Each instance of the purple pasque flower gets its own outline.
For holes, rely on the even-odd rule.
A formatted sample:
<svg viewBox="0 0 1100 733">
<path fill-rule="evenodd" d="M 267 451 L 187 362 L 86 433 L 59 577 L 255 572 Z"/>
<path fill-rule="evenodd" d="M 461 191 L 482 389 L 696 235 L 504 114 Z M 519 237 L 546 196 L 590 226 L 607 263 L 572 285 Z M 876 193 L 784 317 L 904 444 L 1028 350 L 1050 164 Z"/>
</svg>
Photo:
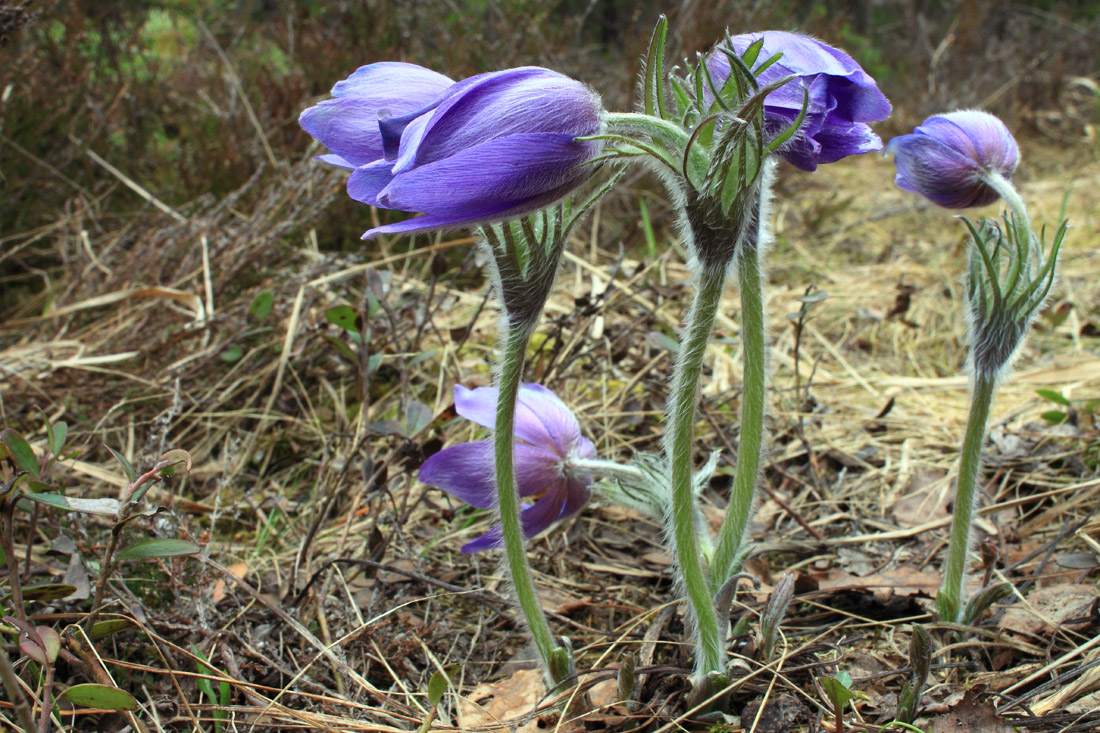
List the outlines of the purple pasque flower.
<svg viewBox="0 0 1100 733">
<path fill-rule="evenodd" d="M 370 230 L 363 236 L 469 226 L 521 216 L 553 204 L 586 180 L 592 171 L 586 163 L 600 153 L 601 142 L 574 139 L 601 132 L 604 114 L 598 95 L 578 81 L 541 67 L 523 67 L 482 74 L 457 82 L 430 70 L 408 63 L 382 62 L 364 66 L 333 88 L 333 97 L 301 113 L 300 125 L 333 152 L 320 159 L 352 170 L 347 189 L 351 198 L 381 208 L 421 213 L 425 215 Z"/>
<path fill-rule="evenodd" d="M 956 209 L 987 205 L 995 202 L 1000 194 L 987 183 L 993 174 L 1009 179 L 1019 163 L 1019 147 L 1002 120 L 991 114 L 975 110 L 964 110 L 933 116 L 927 119 L 910 134 L 892 138 L 884 153 L 893 153 L 897 172 L 895 182 L 899 187 L 922 195 L 941 207 Z"/>
<path fill-rule="evenodd" d="M 593 443 L 581 435 L 578 422 L 566 405 L 550 390 L 538 384 L 526 383 L 520 386 L 515 415 L 514 467 L 518 493 L 527 499 L 520 514 L 524 535 L 530 539 L 556 522 L 579 511 L 589 499 L 593 476 L 570 465 L 572 460 L 593 458 L 595 454 Z M 419 477 L 422 482 L 435 486 L 478 508 L 490 508 L 497 505 L 493 445 L 491 439 L 450 446 L 430 457 L 420 468 Z M 463 417 L 485 427 L 493 428 L 499 391 L 493 387 L 466 388 L 456 384 L 454 393 L 456 411 Z M 501 546 L 501 528 L 497 524 L 487 533 L 463 546 L 461 551 L 470 553 Z"/>
<path fill-rule="evenodd" d="M 732 38 L 733 50 L 741 56 L 755 41 L 764 38 L 757 59 L 758 64 L 781 52 L 781 58 L 756 77 L 761 86 L 792 75 L 796 77 L 768 95 L 764 107 L 766 134 L 774 138 L 792 125 L 799 116 L 804 100 L 804 89 L 808 96 L 807 112 L 799 130 L 775 152 L 800 170 L 814 171 L 818 164 L 831 163 L 848 156 L 880 150 L 883 142 L 866 123 L 887 119 L 892 107 L 875 82 L 854 59 L 841 51 L 811 37 L 783 31 L 766 31 L 737 35 Z M 720 50 L 715 50 L 707 57 L 706 66 L 716 89 L 721 89 L 731 73 L 730 58 Z M 704 112 L 709 110 L 715 99 L 708 83 L 704 85 Z"/>
</svg>

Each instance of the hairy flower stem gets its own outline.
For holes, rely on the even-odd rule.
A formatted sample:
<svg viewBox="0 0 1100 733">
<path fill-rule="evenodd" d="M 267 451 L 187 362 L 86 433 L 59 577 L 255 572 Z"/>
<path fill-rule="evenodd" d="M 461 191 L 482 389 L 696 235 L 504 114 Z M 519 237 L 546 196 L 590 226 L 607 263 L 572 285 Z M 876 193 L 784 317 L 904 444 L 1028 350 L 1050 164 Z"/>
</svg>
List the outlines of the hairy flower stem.
<svg viewBox="0 0 1100 733">
<path fill-rule="evenodd" d="M 494 436 L 496 487 L 503 542 L 509 571 L 516 596 L 546 673 L 555 684 L 564 678 L 559 666 L 553 663 L 556 647 L 552 633 L 538 599 L 525 552 L 525 542 L 520 519 L 520 507 L 514 474 L 514 433 L 515 411 L 527 344 L 536 324 L 534 320 L 529 323 L 506 326 L 497 380 L 499 389 Z"/>
<path fill-rule="evenodd" d="M 947 561 L 945 565 L 943 582 L 936 599 L 937 612 L 942 620 L 953 623 L 958 621 L 962 604 L 963 586 L 967 556 L 969 552 L 971 529 L 977 496 L 978 481 L 981 467 L 981 450 L 996 384 L 995 376 L 977 372 L 973 378 L 969 416 L 960 461 Z"/>
<path fill-rule="evenodd" d="M 985 173 L 984 179 L 988 185 L 996 191 L 1008 205 L 1010 210 L 1016 218 L 1020 227 L 1030 237 L 1031 227 L 1030 218 L 1023 200 L 1009 179 L 994 171 Z"/>
<path fill-rule="evenodd" d="M 695 684 L 697 691 L 702 689 L 706 676 L 711 673 L 725 674 L 725 654 L 718 622 L 700 552 L 692 478 L 693 430 L 698 383 L 703 360 L 727 277 L 727 268 L 702 266 L 695 280 L 696 292 L 689 314 L 673 379 L 668 411 L 668 424 L 664 444 L 666 457 L 669 465 L 672 498 L 670 515 L 665 519 L 672 524 L 665 529 L 671 537 L 684 588 L 697 636 Z"/>
<path fill-rule="evenodd" d="M 742 309 L 742 326 L 741 331 L 744 366 L 740 443 L 729 505 L 720 530 L 711 568 L 711 589 L 715 592 L 738 571 L 736 564 L 741 552 L 753 504 L 763 451 L 766 380 L 766 343 L 762 276 L 757 243 L 751 243 L 739 249 L 737 260 Z"/>
</svg>

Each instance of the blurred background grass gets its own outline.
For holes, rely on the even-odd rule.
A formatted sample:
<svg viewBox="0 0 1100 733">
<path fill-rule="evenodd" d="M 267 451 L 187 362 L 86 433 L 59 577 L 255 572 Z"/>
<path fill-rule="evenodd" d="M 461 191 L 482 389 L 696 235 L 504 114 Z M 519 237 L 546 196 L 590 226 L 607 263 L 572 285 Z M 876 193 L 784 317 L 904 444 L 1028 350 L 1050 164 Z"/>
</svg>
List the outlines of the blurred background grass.
<svg viewBox="0 0 1100 733">
<path fill-rule="evenodd" d="M 176 0 L 168 3 L 131 0 L 1 0 L 0 9 L 0 249 L 81 207 L 94 212 L 99 227 L 122 228 L 147 202 L 106 173 L 87 151 L 94 151 L 170 206 L 185 210 L 204 197 L 220 197 L 241 188 L 252 176 L 278 176 L 277 168 L 302 157 L 311 142 L 296 124 L 298 114 L 357 66 L 381 59 L 407 60 L 445 71 L 456 78 L 510 65 L 540 64 L 583 79 L 603 94 L 608 109 L 628 108 L 641 52 L 659 12 L 671 16 L 673 59 L 705 51 L 724 29 L 790 28 L 812 33 L 849 51 L 876 78 L 898 111 L 881 132 L 896 134 L 930 113 L 958 107 L 981 106 L 1005 117 L 1022 135 L 1032 129 L 1067 141 L 1091 133 L 1096 117 L 1100 2 L 895 0 L 754 3 L 689 0 L 411 0 L 400 2 L 369 0 Z M 64 256 L 46 241 L 0 260 L 4 308 L 15 307 L 11 294 L 44 287 L 35 271 L 63 265 Z M 315 225 L 321 250 L 358 249 L 364 218 L 361 206 L 339 199 Z M 244 199 L 262 196 L 262 180 Z"/>
</svg>

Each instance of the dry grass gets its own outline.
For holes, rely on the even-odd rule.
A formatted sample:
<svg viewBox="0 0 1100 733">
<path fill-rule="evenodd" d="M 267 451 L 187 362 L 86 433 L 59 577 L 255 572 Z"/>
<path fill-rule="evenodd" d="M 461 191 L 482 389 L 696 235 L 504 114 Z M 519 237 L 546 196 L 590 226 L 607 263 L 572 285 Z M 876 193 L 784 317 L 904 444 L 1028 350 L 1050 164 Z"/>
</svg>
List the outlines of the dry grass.
<svg viewBox="0 0 1100 733">
<path fill-rule="evenodd" d="M 89 212 L 72 212 L 49 232 L 69 271 L 0 324 L 0 419 L 42 446 L 42 419 L 71 424 L 71 452 L 51 476 L 70 496 L 116 495 L 123 480 L 104 443 L 146 466 L 167 447 L 186 448 L 196 459 L 191 476 L 154 490 L 149 500 L 170 512 L 131 530 L 132 534 L 191 538 L 204 545 L 200 557 L 156 562 L 115 583 L 107 611 L 137 627 L 96 646 L 101 668 L 140 699 L 144 726 L 167 729 L 228 724 L 262 729 L 409 730 L 427 716 L 427 677 L 446 664 L 463 665 L 451 691 L 463 697 L 529 659 L 493 558 L 456 553 L 488 521 L 414 478 L 425 453 L 472 435 L 447 409 L 453 384 L 486 384 L 495 312 L 485 303 L 483 274 L 465 238 L 434 238 L 339 261 L 311 246 L 310 225 L 340 188 L 340 179 L 304 162 L 258 176 L 261 194 L 242 212 L 233 197 L 182 212 L 149 210 L 121 232 L 92 237 Z M 832 725 L 814 678 L 847 669 L 869 697 L 851 721 L 888 721 L 907 660 L 908 623 L 927 621 L 948 519 L 949 488 L 967 403 L 959 303 L 963 230 L 946 215 L 889 186 L 890 163 L 870 157 L 783 179 L 770 274 L 772 452 L 760 511 L 752 528 L 761 550 L 748 564 L 762 589 L 745 588 L 737 613 L 754 613 L 780 574 L 798 573 L 798 588 L 780 659 L 761 666 L 744 637 L 733 641 L 744 671 L 731 690 L 741 727 Z M 1020 588 L 975 635 L 942 636 L 927 704 L 932 712 L 957 711 L 963 690 L 981 684 L 1004 716 L 1024 718 L 1030 730 L 1084 730 L 1093 724 L 1078 716 L 1096 688 L 1095 598 L 1083 618 L 1003 623 L 1008 607 L 1032 609 L 1029 597 L 1047 588 L 1078 589 L 1095 581 L 1097 474 L 1084 460 L 1098 443 L 1090 418 L 1051 428 L 1038 415 L 1052 406 L 1034 393 L 1040 386 L 1079 400 L 1098 395 L 1095 253 L 1100 166 L 1078 151 L 1031 150 L 1027 160 L 1053 161 L 1021 185 L 1038 218 L 1053 222 L 1071 180 L 1068 208 L 1074 222 L 1051 312 L 1069 313 L 1058 325 L 1043 318 L 996 403 L 980 529 L 991 538 L 997 559 L 988 571 Z M 680 612 L 670 604 L 671 568 L 652 523 L 623 509 L 596 503 L 575 520 L 532 543 L 531 557 L 555 627 L 572 637 L 589 698 L 543 699 L 539 715 L 560 729 L 673 726 L 683 713 L 679 670 L 687 666 Z M 532 353 L 527 377 L 550 385 L 574 407 L 602 456 L 621 458 L 656 447 L 674 336 L 689 294 L 678 244 L 662 239 L 656 259 L 639 260 L 633 242 L 619 254 L 633 202 L 626 196 L 610 200 L 574 242 Z M 701 446 L 725 448 L 722 468 L 706 498 L 719 518 L 736 438 L 740 365 L 737 294 L 731 291 L 710 356 L 698 426 Z M 382 354 L 381 366 L 367 379 L 326 340 L 346 337 L 324 315 L 335 304 L 360 308 L 366 291 L 383 303 L 370 320 L 369 354 Z M 54 517 L 31 545 L 31 581 L 61 580 L 66 564 L 45 552 L 58 531 L 74 538 L 84 558 L 95 558 L 108 526 L 93 518 Z M 643 705 L 631 711 L 601 704 L 600 687 L 628 650 L 641 658 Z M 414 400 L 427 404 L 437 419 L 410 436 L 399 432 L 404 408 Z M 43 619 L 77 620 L 83 609 L 79 601 L 36 606 Z M 791 315 L 810 285 L 829 294 L 796 327 Z M 202 697 L 195 679 L 204 677 L 230 686 L 228 705 Z M 248 312 L 263 291 L 273 294 L 274 312 L 263 321 Z M 455 697 L 445 697 L 436 728 L 456 723 Z M 196 648 L 218 672 L 201 674 Z"/>
<path fill-rule="evenodd" d="M 403 58 L 464 75 L 497 65 L 540 62 L 592 81 L 612 108 L 628 104 L 631 65 L 646 41 L 657 3 L 603 14 L 528 12 L 529 3 L 494 0 L 476 24 L 431 2 L 344 4 L 308 11 L 277 0 L 266 17 L 213 13 L 200 1 L 173 16 L 156 45 L 144 47 L 145 10 L 114 11 L 94 0 L 77 0 L 41 46 L 17 40 L 50 21 L 56 4 L 38 0 L 0 12 L 0 86 L 0 183 L 9 201 L 0 223 L 0 426 L 20 430 L 42 454 L 46 421 L 69 424 L 69 446 L 48 478 L 70 497 L 118 496 L 127 482 L 106 444 L 145 468 L 170 447 L 193 455 L 192 473 L 154 487 L 145 501 L 165 511 L 131 524 L 123 544 L 153 537 L 185 538 L 203 546 L 202 555 L 127 565 L 112 580 L 103 618 L 127 619 L 131 628 L 88 645 L 72 632 L 91 605 L 82 597 L 28 604 L 36 623 L 70 631 L 57 685 L 113 680 L 142 704 L 134 715 L 63 710 L 73 730 L 416 730 L 429 715 L 428 679 L 445 665 L 460 665 L 432 729 L 671 730 L 690 726 L 682 674 L 690 662 L 659 528 L 635 512 L 601 502 L 531 544 L 530 554 L 553 628 L 572 637 L 581 673 L 576 687 L 545 696 L 494 556 L 458 553 L 490 520 L 415 479 L 426 455 L 478 433 L 450 410 L 453 386 L 488 384 L 496 318 L 483 268 L 465 234 L 359 244 L 355 238 L 378 214 L 347 201 L 341 176 L 310 161 L 294 119 L 310 97 L 368 58 Z M 796 593 L 776 660 L 758 661 L 751 633 L 730 640 L 737 667 L 725 730 L 835 730 L 818 680 L 844 670 L 867 696 L 848 717 L 849 728 L 874 731 L 891 718 L 908 663 L 909 624 L 928 623 L 950 519 L 951 484 L 968 405 L 960 302 L 965 230 L 948 215 L 891 186 L 891 163 L 869 155 L 806 174 L 785 171 L 778 187 L 777 243 L 770 257 L 771 451 L 752 533 L 759 544 L 734 612 L 753 619 L 783 573 L 796 574 Z M 1088 731 L 1100 717 L 1097 581 L 1100 434 L 1086 401 L 1100 397 L 1097 236 L 1100 225 L 1100 171 L 1096 148 L 1094 20 L 1073 25 L 1056 14 L 993 3 L 961 3 L 928 18 L 913 3 L 847 3 L 882 13 L 828 12 L 836 3 L 755 5 L 690 0 L 671 9 L 675 56 L 707 48 L 717 27 L 801 27 L 842 43 L 870 66 L 879 43 L 892 61 L 874 70 L 899 109 L 889 124 L 900 132 L 927 113 L 981 99 L 1022 132 L 1025 164 L 1018 177 L 1035 219 L 1054 224 L 1064 203 L 1073 223 L 1052 302 L 995 401 L 978 531 L 990 540 L 986 573 L 1018 588 L 970 634 L 936 626 L 937 648 L 921 730 Z M 575 410 L 602 457 L 624 459 L 659 447 L 673 345 L 691 292 L 657 184 L 637 174 L 578 232 L 531 350 L 526 378 L 552 386 Z M 720 520 L 738 439 L 741 364 L 738 294 L 731 288 L 708 359 L 697 427 L 699 456 L 720 447 L 724 458 L 705 496 L 710 520 Z M 28 585 L 96 578 L 112 524 L 101 516 L 16 513 L 15 542 Z M 615 671 L 630 652 L 640 670 L 636 706 L 614 705 Z M 346 358 L 350 334 L 326 316 L 333 307 L 351 307 L 368 345 Z M 1070 421 L 1051 427 L 1040 387 L 1075 400 Z M 645 245 L 635 205 L 643 198 L 657 227 L 656 247 Z M 97 56 L 75 41 L 91 27 L 103 31 Z M 408 427 L 405 415 L 420 402 L 435 419 Z M 795 319 L 810 288 L 829 295 Z"/>
</svg>

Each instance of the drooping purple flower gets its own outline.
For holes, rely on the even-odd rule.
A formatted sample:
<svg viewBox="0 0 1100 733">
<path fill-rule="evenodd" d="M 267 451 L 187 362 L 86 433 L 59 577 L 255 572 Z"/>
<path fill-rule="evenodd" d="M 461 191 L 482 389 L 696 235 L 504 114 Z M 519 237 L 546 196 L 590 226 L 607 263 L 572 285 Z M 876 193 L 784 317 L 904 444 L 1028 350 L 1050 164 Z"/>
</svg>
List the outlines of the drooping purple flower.
<svg viewBox="0 0 1100 733">
<path fill-rule="evenodd" d="M 527 498 L 520 515 L 525 537 L 532 538 L 556 522 L 580 510 L 590 497 L 591 475 L 572 466 L 570 461 L 595 457 L 594 445 L 581 435 L 578 422 L 566 405 L 548 389 L 538 384 L 524 383 L 519 390 L 515 418 L 514 466 L 518 493 Z M 490 508 L 496 506 L 496 494 L 493 445 L 490 439 L 451 446 L 431 456 L 420 468 L 419 477 L 422 482 L 435 486 L 478 508 Z M 494 425 L 498 390 L 491 387 L 467 388 L 455 385 L 455 408 L 462 417 L 489 428 Z M 487 533 L 463 546 L 461 551 L 471 553 L 499 546 L 501 541 L 500 525 L 496 525 Z"/>
<path fill-rule="evenodd" d="M 300 125 L 333 152 L 321 159 L 352 170 L 347 189 L 353 199 L 381 208 L 424 213 L 419 217 L 372 229 L 363 238 L 385 233 L 413 232 L 474 225 L 520 216 L 550 205 L 584 182 L 593 171 L 586 163 L 599 154 L 601 142 L 574 139 L 600 133 L 605 115 L 598 96 L 578 81 L 541 67 L 524 67 L 477 75 L 457 83 L 438 73 L 411 64 L 386 62 L 364 66 L 333 88 L 333 98 L 302 112 Z"/>
<path fill-rule="evenodd" d="M 808 94 L 807 112 L 799 131 L 775 152 L 801 170 L 812 171 L 820 164 L 835 162 L 847 156 L 880 150 L 883 142 L 866 123 L 887 119 L 892 107 L 873 80 L 855 60 L 841 51 L 813 38 L 784 31 L 768 31 L 737 35 L 732 38 L 734 51 L 743 55 L 748 47 L 762 37 L 764 41 L 757 59 L 757 65 L 781 52 L 781 58 L 757 76 L 761 87 L 790 75 L 797 77 L 768 95 L 765 102 L 765 132 L 774 138 L 795 122 L 802 108 L 805 89 Z M 715 87 L 720 90 L 731 73 L 730 60 L 724 52 L 715 49 L 708 57 L 706 65 Z M 714 101 L 709 85 L 704 84 L 704 109 L 709 108 Z"/>
<path fill-rule="evenodd" d="M 1010 178 L 1019 163 L 1019 148 L 1011 133 L 1000 119 L 989 113 L 973 110 L 966 110 L 932 116 L 915 129 L 913 133 L 893 138 L 884 152 L 893 153 L 897 172 L 895 182 L 899 187 L 922 195 L 942 207 L 956 209 L 987 205 L 995 202 L 1000 196 L 988 182 L 990 175 L 996 174 L 1006 179 Z"/>
</svg>

